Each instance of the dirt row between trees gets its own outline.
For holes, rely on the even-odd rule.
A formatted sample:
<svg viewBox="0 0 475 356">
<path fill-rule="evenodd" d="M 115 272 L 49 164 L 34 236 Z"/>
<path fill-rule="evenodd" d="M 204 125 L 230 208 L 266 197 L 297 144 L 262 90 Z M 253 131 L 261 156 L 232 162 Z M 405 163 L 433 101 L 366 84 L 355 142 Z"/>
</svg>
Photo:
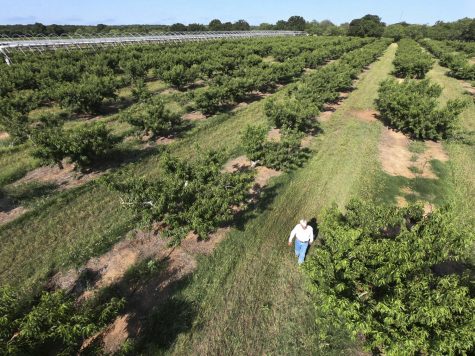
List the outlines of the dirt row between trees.
<svg viewBox="0 0 475 356">
<path fill-rule="evenodd" d="M 208 240 L 199 240 L 197 235 L 191 232 L 182 240 L 179 246 L 169 247 L 170 240 L 160 236 L 157 225 L 155 231 L 136 231 L 127 238 L 117 243 L 107 253 L 91 259 L 81 268 L 58 273 L 51 278 L 48 284 L 49 289 L 63 289 L 76 295 L 79 301 L 91 298 L 104 288 L 111 287 L 119 290 L 121 295 L 127 298 L 127 304 L 125 312 L 117 318 L 109 327 L 85 341 L 82 348 L 87 347 L 93 343 L 100 343 L 106 353 L 118 351 L 123 342 L 140 334 L 143 322 L 150 311 L 156 306 L 164 302 L 179 282 L 191 274 L 197 268 L 197 257 L 201 255 L 210 255 L 230 230 L 230 226 L 219 228 L 216 232 L 210 235 Z M 255 183 L 250 192 L 252 196 L 257 196 L 273 177 L 279 176 L 282 172 L 263 167 L 253 167 L 253 163 L 243 155 L 227 162 L 223 168 L 224 172 L 234 172 L 239 170 L 256 169 Z M 128 283 L 126 278 L 131 268 L 148 260 L 159 266 L 159 273 L 144 281 L 140 281 L 138 285 Z"/>
<path fill-rule="evenodd" d="M 410 146 L 413 142 L 404 134 L 385 127 L 382 132 L 381 139 L 379 145 L 379 156 L 381 165 L 384 172 L 392 176 L 399 176 L 413 180 L 418 178 L 431 179 L 439 179 L 436 173 L 433 171 L 431 161 L 436 160 L 443 162 L 447 162 L 449 158 L 447 153 L 444 149 L 441 142 L 429 141 L 421 141 L 422 147 L 421 151 L 411 153 Z M 416 194 L 408 187 L 402 187 L 400 190 L 401 195 L 397 195 L 396 199 L 398 206 L 407 206 L 408 202 L 403 195 Z M 425 213 L 431 212 L 433 208 L 429 202 L 423 201 Z"/>
<path fill-rule="evenodd" d="M 83 174 L 75 171 L 73 164 L 63 163 L 63 169 L 61 169 L 57 166 L 43 166 L 35 169 L 29 172 L 22 178 L 11 184 L 12 187 L 17 187 L 28 184 L 34 183 L 49 184 L 55 187 L 58 192 L 78 187 L 104 174 L 107 171 L 95 171 Z M 18 218 L 29 210 L 21 205 L 16 205 L 8 196 L 0 199 L 0 225 L 5 224 Z"/>
</svg>

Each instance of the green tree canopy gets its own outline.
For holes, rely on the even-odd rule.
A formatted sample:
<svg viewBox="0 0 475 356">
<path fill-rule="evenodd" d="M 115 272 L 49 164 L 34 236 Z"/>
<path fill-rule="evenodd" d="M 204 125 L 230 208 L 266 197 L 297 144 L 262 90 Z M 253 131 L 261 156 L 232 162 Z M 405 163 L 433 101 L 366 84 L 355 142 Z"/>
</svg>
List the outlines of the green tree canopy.
<svg viewBox="0 0 475 356">
<path fill-rule="evenodd" d="M 367 37 L 380 37 L 383 35 L 385 27 L 385 23 L 381 21 L 380 17 L 376 15 L 370 15 L 368 14 L 361 18 L 352 20 L 349 26 L 348 35 L 352 36 Z"/>
<path fill-rule="evenodd" d="M 305 30 L 306 22 L 304 18 L 300 16 L 291 16 L 287 21 L 287 26 L 286 26 L 288 30 L 299 31 L 303 31 Z"/>
<path fill-rule="evenodd" d="M 221 31 L 223 29 L 223 25 L 222 22 L 218 19 L 213 19 L 208 25 L 209 30 L 214 31 Z"/>
<path fill-rule="evenodd" d="M 345 214 L 340 213 L 336 207 L 326 211 L 319 226 L 320 234 L 320 243 L 304 267 L 311 280 L 311 287 L 316 307 L 324 318 L 333 323 L 343 320 L 354 336 L 363 335 L 367 347 L 377 354 L 394 355 L 406 354 L 441 355 L 472 354 L 474 345 L 473 328 L 475 320 L 475 300 L 471 294 L 469 275 L 471 267 L 462 263 L 475 237 L 472 230 L 456 221 L 450 209 L 441 209 L 424 217 L 421 206 L 402 208 L 387 206 L 378 206 L 353 200 L 346 208 Z"/>
</svg>

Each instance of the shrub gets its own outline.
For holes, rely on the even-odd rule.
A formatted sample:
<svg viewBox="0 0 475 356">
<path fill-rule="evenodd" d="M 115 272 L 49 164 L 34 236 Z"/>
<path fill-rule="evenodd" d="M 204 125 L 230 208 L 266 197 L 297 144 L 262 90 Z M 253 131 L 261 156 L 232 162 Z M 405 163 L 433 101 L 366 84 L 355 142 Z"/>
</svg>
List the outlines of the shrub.
<svg viewBox="0 0 475 356">
<path fill-rule="evenodd" d="M 195 93 L 195 102 L 197 109 L 201 110 L 205 115 L 210 115 L 216 113 L 223 104 L 228 98 L 226 98 L 224 90 L 220 87 L 212 87 L 208 88 L 198 89 Z"/>
<path fill-rule="evenodd" d="M 0 125 L 10 136 L 13 144 L 23 143 L 27 140 L 29 131 L 29 124 L 28 115 L 14 110 L 11 107 L 5 106 L 0 108 Z"/>
<path fill-rule="evenodd" d="M 272 98 L 265 105 L 265 112 L 272 126 L 279 128 L 294 129 L 294 130 L 305 131 L 311 128 L 315 125 L 315 116 L 318 115 L 318 110 L 313 105 L 300 101 L 293 97 L 289 97 L 287 100 L 278 101 Z"/>
<path fill-rule="evenodd" d="M 137 103 L 130 108 L 121 113 L 121 119 L 136 127 L 142 132 L 142 135 L 151 135 L 151 139 L 157 136 L 167 135 L 175 130 L 182 124 L 182 120 L 179 114 L 172 112 L 165 107 L 165 104 L 160 97 L 155 96 L 142 102 Z"/>
<path fill-rule="evenodd" d="M 63 116 L 53 115 L 51 116 L 44 116 L 40 117 L 39 122 L 36 127 L 32 131 L 31 136 L 31 140 L 33 143 L 34 148 L 32 155 L 40 160 L 43 164 L 50 165 L 57 164 L 61 169 L 63 168 L 62 161 L 67 155 L 66 142 L 67 138 L 64 131 L 63 126 Z"/>
<path fill-rule="evenodd" d="M 161 76 L 164 81 L 180 89 L 181 89 L 188 85 L 193 83 L 198 77 L 199 73 L 199 68 L 196 66 L 192 66 L 189 68 L 185 68 L 183 65 L 180 64 L 173 66 L 170 70 L 163 72 Z"/>
<path fill-rule="evenodd" d="M 59 86 L 56 90 L 55 97 L 59 102 L 62 107 L 67 108 L 77 113 L 97 113 L 104 99 L 109 98 L 116 98 L 116 84 L 113 78 L 109 77 L 101 78 L 93 75 L 89 75 L 77 83 L 65 83 Z"/>
<path fill-rule="evenodd" d="M 149 100 L 152 96 L 152 94 L 148 88 L 143 80 L 137 80 L 134 86 L 131 91 L 133 99 L 136 101 L 144 101 Z"/>
<path fill-rule="evenodd" d="M 420 79 L 424 78 L 426 73 L 432 68 L 434 61 L 431 55 L 424 52 L 417 42 L 411 39 L 403 39 L 399 41 L 399 45 L 394 62 L 395 70 L 394 72 L 396 76 L 404 78 L 408 77 Z"/>
<path fill-rule="evenodd" d="M 335 206 L 324 213 L 319 228 L 321 242 L 303 267 L 310 278 L 310 286 L 316 308 L 331 325 L 342 321 L 355 337 L 362 333 L 368 350 L 389 355 L 399 355 L 402 349 L 407 354 L 466 354 L 472 352 L 474 347 L 473 328 L 475 309 L 475 299 L 470 295 L 468 275 L 441 273 L 441 266 L 448 261 L 461 261 L 475 236 L 472 231 L 457 223 L 449 209 L 442 209 L 423 218 L 423 208 L 416 206 L 405 208 L 378 206 L 353 200 L 346 208 L 347 212 L 343 216 Z M 323 321 L 317 320 L 323 326 Z"/>
<path fill-rule="evenodd" d="M 83 169 L 90 166 L 106 155 L 116 143 L 116 139 L 112 136 L 110 130 L 102 123 L 86 124 L 76 129 L 70 130 L 64 130 L 63 125 L 64 122 L 62 117 L 54 116 L 40 118 L 40 123 L 32 132 L 31 139 L 34 145 L 33 156 L 40 159 L 43 164 L 57 164 L 62 169 L 62 159 L 68 158 L 75 164 L 78 169 Z"/>
<path fill-rule="evenodd" d="M 94 123 L 84 125 L 77 129 L 66 132 L 65 150 L 71 161 L 76 164 L 77 168 L 82 169 L 90 166 L 94 163 L 105 157 L 112 148 L 116 142 L 116 138 L 112 136 L 109 127 L 108 129 L 104 123 Z"/>
<path fill-rule="evenodd" d="M 308 150 L 302 149 L 300 144 L 302 137 L 302 133 L 288 130 L 283 131 L 280 142 L 266 141 L 267 133 L 267 128 L 264 126 L 249 126 L 243 132 L 241 141 L 248 158 L 264 166 L 275 169 L 282 170 L 288 170 L 300 166 L 308 159 L 309 155 Z"/>
<path fill-rule="evenodd" d="M 0 290 L 0 325 L 5 323 L 0 332 L 0 345 L 3 351 L 9 354 L 48 354 L 53 350 L 61 354 L 76 354 L 79 350 L 83 340 L 99 330 L 113 320 L 113 319 L 124 306 L 124 300 L 115 298 L 108 300 L 92 302 L 77 305 L 73 297 L 68 295 L 64 291 L 44 292 L 40 296 L 39 301 L 28 307 L 21 307 L 22 303 L 19 294 L 8 286 L 2 286 Z"/>
<path fill-rule="evenodd" d="M 444 108 L 439 108 L 437 99 L 440 95 L 442 91 L 441 87 L 426 80 L 421 81 L 407 80 L 400 84 L 393 79 L 389 79 L 382 82 L 376 104 L 382 119 L 391 126 L 418 139 L 440 139 L 450 137 L 455 131 L 458 116 L 462 111 L 466 104 L 459 100 L 449 100 Z"/>
<path fill-rule="evenodd" d="M 205 154 L 201 154 L 196 161 L 182 160 L 166 155 L 162 158 L 160 176 L 155 180 L 133 177 L 112 176 L 104 179 L 104 183 L 112 189 L 119 191 L 124 197 L 127 207 L 137 214 L 144 223 L 160 222 L 166 225 L 168 232 L 180 231 L 183 238 L 186 231 L 194 230 L 201 238 L 207 239 L 210 233 L 223 223 L 228 222 L 233 216 L 233 207 L 239 205 L 241 209 L 245 208 L 245 200 L 254 177 L 249 172 L 221 173 L 224 156 L 213 151 Z"/>
</svg>

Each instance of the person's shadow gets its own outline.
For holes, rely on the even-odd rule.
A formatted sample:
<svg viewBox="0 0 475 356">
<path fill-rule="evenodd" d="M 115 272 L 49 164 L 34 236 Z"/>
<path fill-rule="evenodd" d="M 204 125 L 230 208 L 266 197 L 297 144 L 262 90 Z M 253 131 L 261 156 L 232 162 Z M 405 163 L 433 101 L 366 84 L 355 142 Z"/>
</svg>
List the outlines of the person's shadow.
<svg viewBox="0 0 475 356">
<path fill-rule="evenodd" d="M 307 224 L 313 228 L 314 237 L 314 241 L 311 246 L 310 245 L 308 249 L 307 247 L 306 256 L 306 258 L 310 250 L 317 241 L 319 233 L 317 220 L 314 216 Z"/>
</svg>

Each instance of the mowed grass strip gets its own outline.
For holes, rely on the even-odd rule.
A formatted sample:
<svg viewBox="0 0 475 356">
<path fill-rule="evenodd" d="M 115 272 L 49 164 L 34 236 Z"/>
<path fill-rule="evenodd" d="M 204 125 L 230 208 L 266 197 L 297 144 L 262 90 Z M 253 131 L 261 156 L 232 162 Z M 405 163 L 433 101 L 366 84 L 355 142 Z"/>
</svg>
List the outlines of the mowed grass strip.
<svg viewBox="0 0 475 356">
<path fill-rule="evenodd" d="M 447 177 L 447 184 L 451 184 L 450 195 L 446 197 L 446 202 L 453 204 L 457 212 L 457 217 L 462 222 L 469 223 L 475 230 L 475 144 L 465 144 L 454 141 L 444 142 L 444 146 L 448 152 L 450 159 L 448 163 L 450 173 Z M 448 69 L 442 67 L 438 64 L 435 64 L 432 70 L 428 74 L 428 78 L 442 86 L 443 90 L 441 98 L 441 104 L 445 104 L 446 101 L 452 99 L 463 99 L 467 101 L 467 107 L 460 116 L 460 125 L 462 130 L 466 133 L 470 132 L 475 133 L 475 104 L 472 96 L 468 95 L 459 80 L 446 76 Z"/>
<path fill-rule="evenodd" d="M 316 314 L 311 301 L 306 291 L 304 278 L 297 268 L 292 248 L 287 247 L 288 234 L 300 217 L 310 218 L 319 216 L 323 208 L 335 203 L 342 207 L 353 195 L 365 195 L 367 176 L 378 167 L 378 146 L 382 125 L 378 122 L 360 122 L 349 113 L 356 108 L 372 108 L 379 84 L 391 71 L 396 48 L 393 44 L 360 80 L 358 87 L 335 113 L 330 121 L 323 125 L 324 132 L 314 142 L 313 147 L 317 152 L 304 168 L 278 178 L 269 186 L 263 199 L 270 202 L 240 229 L 232 230 L 226 240 L 220 244 L 212 257 L 202 259 L 194 276 L 171 299 L 157 315 L 156 329 L 150 331 L 150 342 L 147 353 L 194 354 L 316 354 L 318 328 L 315 323 Z M 334 342 L 321 353 L 328 354 L 352 353 L 355 347 L 343 329 L 334 330 Z M 166 313 L 165 309 L 174 304 L 173 300 L 193 307 L 193 313 L 188 310 Z M 178 330 L 166 340 L 159 337 L 168 330 Z"/>
</svg>

